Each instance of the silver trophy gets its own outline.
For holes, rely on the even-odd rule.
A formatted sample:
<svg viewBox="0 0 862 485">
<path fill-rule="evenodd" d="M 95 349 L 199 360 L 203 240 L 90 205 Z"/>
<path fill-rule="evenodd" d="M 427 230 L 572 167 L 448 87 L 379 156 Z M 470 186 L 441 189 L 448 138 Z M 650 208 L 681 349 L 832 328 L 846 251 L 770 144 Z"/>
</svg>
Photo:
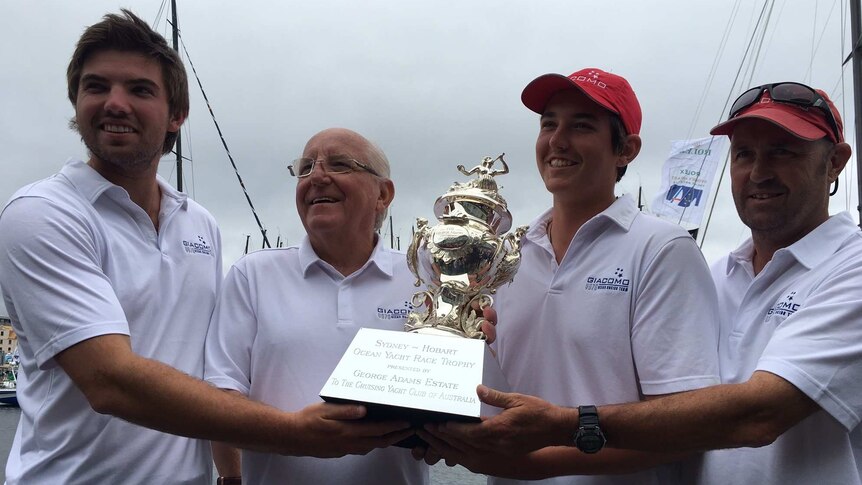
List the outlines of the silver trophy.
<svg viewBox="0 0 862 485">
<path fill-rule="evenodd" d="M 368 420 L 406 419 L 418 427 L 425 423 L 452 420 L 478 422 L 482 416 L 493 416 L 500 409 L 485 405 L 476 396 L 476 386 L 481 383 L 506 392 L 509 387 L 494 354 L 483 340 L 481 309 L 493 302 L 490 296 L 500 286 L 512 280 L 520 262 L 520 244 L 527 227 L 520 227 L 512 233 L 505 234 L 511 227 L 512 218 L 505 201 L 500 195 L 494 177 L 509 172 L 501 154 L 498 158 L 485 157 L 479 165 L 467 171 L 461 164 L 457 168 L 462 174 L 476 177 L 465 183 L 456 183 L 435 202 L 434 211 L 439 223 L 430 228 L 426 219 L 417 219 L 418 228 L 407 251 L 408 266 L 417 278 L 416 286 L 425 284 L 427 288 L 413 296 L 414 311 L 408 314 L 405 332 L 364 328 L 360 329 L 320 392 L 324 401 L 360 403 L 366 406 Z M 416 434 L 397 444 L 409 448 L 423 444 Z M 469 337 L 454 339 L 449 336 Z"/>
<path fill-rule="evenodd" d="M 512 218 L 505 200 L 501 197 L 494 177 L 508 173 L 508 167 L 502 154 L 495 158 L 485 157 L 480 164 L 467 171 L 462 164 L 456 167 L 464 175 L 477 177 L 465 183 L 455 182 L 448 191 L 436 200 L 433 211 L 439 223 L 429 227 L 427 219 L 417 217 L 417 228 L 407 252 L 408 266 L 417 278 L 415 286 L 426 285 L 426 289 L 415 294 L 411 304 L 420 311 L 410 312 L 405 328 L 408 332 L 456 336 L 482 339 L 481 324 L 483 320 L 476 310 L 492 303 L 491 295 L 502 285 L 512 280 L 520 264 L 520 249 L 522 238 L 528 227 L 520 226 L 513 233 L 503 234 L 511 228 Z M 497 162 L 502 166 L 498 169 L 493 167 Z"/>
</svg>

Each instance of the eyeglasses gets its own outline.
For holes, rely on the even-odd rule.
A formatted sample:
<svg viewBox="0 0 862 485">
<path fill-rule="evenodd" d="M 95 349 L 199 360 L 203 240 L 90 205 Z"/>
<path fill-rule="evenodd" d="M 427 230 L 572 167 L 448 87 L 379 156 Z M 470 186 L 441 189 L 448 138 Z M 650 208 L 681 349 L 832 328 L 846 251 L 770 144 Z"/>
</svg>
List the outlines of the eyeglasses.
<svg viewBox="0 0 862 485">
<path fill-rule="evenodd" d="M 310 158 L 300 158 L 293 161 L 288 167 L 288 169 L 292 175 L 298 178 L 304 178 L 309 176 L 313 171 L 315 166 L 318 165 L 328 174 L 343 174 L 361 170 L 367 171 L 373 175 L 380 176 L 377 172 L 368 166 L 354 159 L 346 157 L 333 157 L 331 158 L 318 160 Z"/>
<path fill-rule="evenodd" d="M 764 90 L 768 92 L 772 101 L 798 106 L 805 109 L 813 107 L 822 111 L 832 127 L 836 142 L 841 140 L 837 121 L 824 98 L 812 88 L 803 84 L 792 82 L 784 82 L 780 83 L 767 84 L 752 88 L 746 91 L 736 99 L 731 108 L 729 119 L 734 118 L 747 108 L 759 101 Z"/>
</svg>

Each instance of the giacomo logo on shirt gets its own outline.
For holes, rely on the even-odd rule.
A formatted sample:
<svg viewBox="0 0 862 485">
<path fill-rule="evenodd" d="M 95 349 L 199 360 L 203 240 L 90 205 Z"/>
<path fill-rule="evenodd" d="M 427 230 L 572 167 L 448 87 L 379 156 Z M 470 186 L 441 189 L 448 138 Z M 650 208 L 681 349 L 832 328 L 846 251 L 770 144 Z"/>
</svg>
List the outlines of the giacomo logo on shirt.
<svg viewBox="0 0 862 485">
<path fill-rule="evenodd" d="M 630 280 L 624 276 L 624 270 L 621 268 L 616 268 L 612 276 L 591 276 L 587 277 L 585 289 L 588 291 L 605 291 L 628 292 L 630 285 Z"/>
<path fill-rule="evenodd" d="M 771 307 L 767 312 L 767 316 L 775 315 L 780 316 L 787 317 L 793 314 L 800 308 L 801 304 L 795 302 L 794 299 L 796 295 L 796 291 L 791 291 Z"/>
<path fill-rule="evenodd" d="M 196 240 L 192 241 L 183 240 L 182 242 L 184 251 L 188 254 L 195 254 L 212 255 L 212 246 L 207 243 L 203 237 L 199 235 Z"/>
<path fill-rule="evenodd" d="M 414 308 L 410 301 L 405 301 L 402 307 L 397 307 L 393 308 L 379 307 L 377 309 L 378 318 L 383 320 L 398 319 L 406 319 L 408 315 Z"/>
</svg>

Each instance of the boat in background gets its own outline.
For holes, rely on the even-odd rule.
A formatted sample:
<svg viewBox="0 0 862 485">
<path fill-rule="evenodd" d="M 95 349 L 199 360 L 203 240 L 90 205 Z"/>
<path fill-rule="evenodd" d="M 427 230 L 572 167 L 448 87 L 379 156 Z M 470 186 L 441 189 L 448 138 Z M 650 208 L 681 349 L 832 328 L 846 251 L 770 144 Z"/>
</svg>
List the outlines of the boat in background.
<svg viewBox="0 0 862 485">
<path fill-rule="evenodd" d="M 0 381 L 0 405 L 13 406 L 17 407 L 18 405 L 16 383 L 14 380 L 9 381 Z"/>
<path fill-rule="evenodd" d="M 18 407 L 17 392 L 17 382 L 18 360 L 17 351 L 12 355 L 7 355 L 0 367 L 0 405 L 14 406 Z"/>
</svg>

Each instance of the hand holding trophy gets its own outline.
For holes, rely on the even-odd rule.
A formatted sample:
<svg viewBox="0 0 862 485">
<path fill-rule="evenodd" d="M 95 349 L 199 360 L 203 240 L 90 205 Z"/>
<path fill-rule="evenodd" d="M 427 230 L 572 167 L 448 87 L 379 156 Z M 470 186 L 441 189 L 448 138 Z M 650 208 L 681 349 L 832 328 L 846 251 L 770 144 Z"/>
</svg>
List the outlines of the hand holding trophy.
<svg viewBox="0 0 862 485">
<path fill-rule="evenodd" d="M 477 166 L 467 171 L 461 164 L 457 168 L 462 174 L 476 177 L 465 183 L 456 182 L 435 202 L 434 211 L 438 223 L 431 227 L 425 219 L 417 218 L 417 228 L 407 252 L 407 265 L 417 278 L 416 287 L 425 283 L 425 289 L 413 295 L 414 312 L 409 313 L 404 332 L 361 328 L 319 395 L 327 401 L 361 403 L 366 405 L 369 419 L 408 419 L 417 427 L 427 422 L 448 420 L 475 421 L 492 410 L 484 409 L 475 392 L 478 383 L 500 389 L 508 388 L 499 365 L 484 340 L 485 336 L 481 329 L 483 319 L 477 311 L 492 303 L 491 295 L 502 285 L 512 280 L 520 263 L 520 244 L 527 227 L 520 227 L 512 233 L 503 234 L 511 228 L 512 217 L 493 177 L 509 172 L 502 154 L 496 158 L 487 157 Z M 411 447 L 417 444 L 418 436 L 398 444 Z M 493 167 L 498 161 L 503 168 Z"/>
</svg>

